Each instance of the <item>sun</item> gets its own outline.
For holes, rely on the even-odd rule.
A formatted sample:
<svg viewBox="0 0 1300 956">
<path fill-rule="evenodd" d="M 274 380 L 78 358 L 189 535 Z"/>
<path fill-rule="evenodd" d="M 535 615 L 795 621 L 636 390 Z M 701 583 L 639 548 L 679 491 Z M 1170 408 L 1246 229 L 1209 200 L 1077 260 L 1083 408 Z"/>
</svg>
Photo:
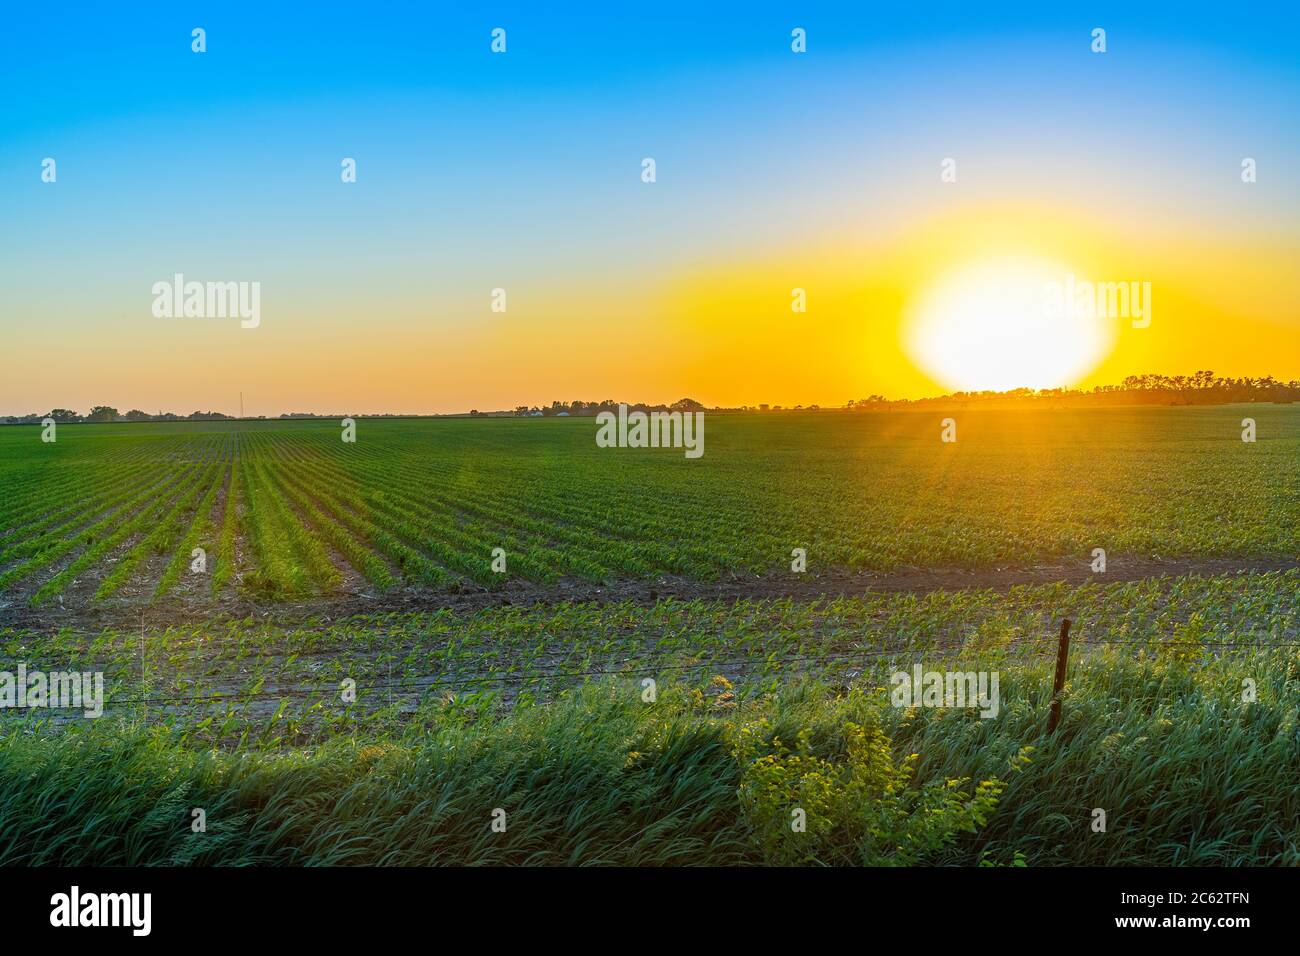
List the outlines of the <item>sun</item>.
<svg viewBox="0 0 1300 956">
<path fill-rule="evenodd" d="M 931 281 L 908 306 L 903 325 L 903 348 L 917 366 L 946 388 L 965 391 L 1056 388 L 1077 383 L 1109 353 L 1116 339 L 1116 324 L 1085 310 L 1069 308 L 1066 290 L 1072 284 L 1073 270 L 1057 262 L 1037 257 L 1009 256 L 972 261 Z"/>
</svg>

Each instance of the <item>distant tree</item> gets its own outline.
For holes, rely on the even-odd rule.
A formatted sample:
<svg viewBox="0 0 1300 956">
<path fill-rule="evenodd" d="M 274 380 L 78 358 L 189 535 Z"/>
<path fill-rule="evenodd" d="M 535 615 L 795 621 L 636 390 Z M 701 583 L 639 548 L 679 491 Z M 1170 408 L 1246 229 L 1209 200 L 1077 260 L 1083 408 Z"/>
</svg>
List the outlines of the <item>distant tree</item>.
<svg viewBox="0 0 1300 956">
<path fill-rule="evenodd" d="M 117 420 L 119 416 L 117 409 L 107 406 L 94 406 L 85 420 L 88 422 L 112 422 Z"/>
<path fill-rule="evenodd" d="M 231 417 L 221 412 L 208 412 L 196 411 L 187 416 L 187 419 L 197 421 L 222 420 L 227 420 Z"/>
<path fill-rule="evenodd" d="M 674 411 L 701 411 L 706 408 L 702 403 L 690 398 L 682 398 L 671 404 L 670 409 Z"/>
<path fill-rule="evenodd" d="M 81 417 L 77 412 L 67 409 L 55 408 L 46 416 L 58 423 L 71 423 L 80 421 Z"/>
<path fill-rule="evenodd" d="M 138 422 L 147 421 L 151 418 L 148 414 L 138 409 L 131 409 L 123 416 L 126 421 L 131 422 Z"/>
</svg>

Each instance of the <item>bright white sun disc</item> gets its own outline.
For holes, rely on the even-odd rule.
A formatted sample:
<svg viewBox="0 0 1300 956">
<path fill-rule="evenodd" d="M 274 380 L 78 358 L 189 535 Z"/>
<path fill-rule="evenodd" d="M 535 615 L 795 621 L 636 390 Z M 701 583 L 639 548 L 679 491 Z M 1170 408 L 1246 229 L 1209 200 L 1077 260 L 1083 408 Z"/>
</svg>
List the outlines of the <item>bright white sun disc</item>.
<svg viewBox="0 0 1300 956">
<path fill-rule="evenodd" d="M 1092 370 L 1114 345 L 1116 322 L 1070 307 L 1068 290 L 1074 281 L 1071 270 L 1049 260 L 1011 258 L 976 262 L 945 275 L 926 288 L 907 310 L 903 339 L 905 350 L 919 367 L 947 388 L 965 391 L 1054 388 L 1072 384 Z"/>
</svg>

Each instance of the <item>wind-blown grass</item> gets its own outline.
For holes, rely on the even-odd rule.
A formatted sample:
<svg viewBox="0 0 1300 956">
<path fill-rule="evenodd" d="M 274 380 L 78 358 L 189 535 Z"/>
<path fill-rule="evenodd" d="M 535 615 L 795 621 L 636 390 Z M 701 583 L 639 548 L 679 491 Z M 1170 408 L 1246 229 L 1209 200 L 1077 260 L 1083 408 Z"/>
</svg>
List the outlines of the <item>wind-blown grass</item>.
<svg viewBox="0 0 1300 956">
<path fill-rule="evenodd" d="M 848 688 L 808 681 L 746 696 L 719 679 L 708 687 L 666 686 L 651 704 L 625 681 L 586 686 L 552 703 L 500 711 L 431 700 L 436 715 L 404 733 L 334 740 L 318 748 L 230 753 L 189 750 L 174 730 L 101 720 L 46 738 L 12 732 L 0 739 L 0 864 L 651 864 L 863 863 L 1085 865 L 1300 864 L 1300 737 L 1294 720 L 1300 701 L 1300 662 L 1292 648 L 1227 659 L 1097 650 L 1071 668 L 1062 726 L 1054 738 L 1042 737 L 1051 661 L 1014 662 L 1002 669 L 1002 710 L 996 719 L 980 719 L 973 711 L 889 707 L 888 688 L 864 683 Z M 191 832 L 194 808 L 206 811 L 206 833 Z M 788 825 L 795 807 L 807 812 L 805 833 Z M 1254 680 L 1259 699 L 1242 702 L 1245 679 Z M 1096 808 L 1106 811 L 1106 832 L 1093 830 Z M 491 828 L 496 810 L 504 811 L 505 832 Z"/>
</svg>

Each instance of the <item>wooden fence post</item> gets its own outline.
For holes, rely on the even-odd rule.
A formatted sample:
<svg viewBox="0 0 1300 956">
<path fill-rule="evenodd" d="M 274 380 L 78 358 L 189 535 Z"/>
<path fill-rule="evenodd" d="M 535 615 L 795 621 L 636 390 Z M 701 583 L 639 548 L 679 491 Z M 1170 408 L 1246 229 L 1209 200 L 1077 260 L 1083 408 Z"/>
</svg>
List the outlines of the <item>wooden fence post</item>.
<svg viewBox="0 0 1300 956">
<path fill-rule="evenodd" d="M 1049 735 L 1054 733 L 1060 721 L 1062 703 L 1061 696 L 1064 686 L 1068 659 L 1070 620 L 1064 619 L 1061 624 L 1052 697 L 1047 731 Z"/>
</svg>

